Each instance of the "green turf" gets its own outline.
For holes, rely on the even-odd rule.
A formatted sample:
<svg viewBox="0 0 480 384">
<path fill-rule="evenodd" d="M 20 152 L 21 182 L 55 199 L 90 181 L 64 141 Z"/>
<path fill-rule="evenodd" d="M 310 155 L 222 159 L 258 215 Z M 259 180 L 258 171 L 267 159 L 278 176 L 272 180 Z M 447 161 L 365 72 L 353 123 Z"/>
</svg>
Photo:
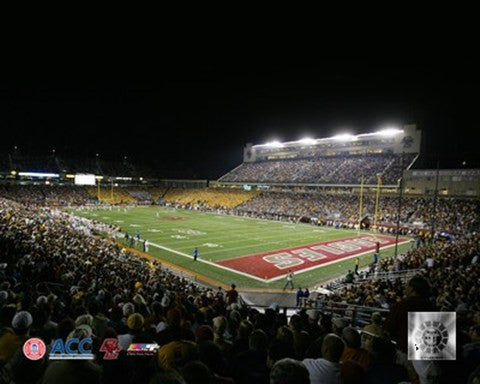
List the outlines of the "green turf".
<svg viewBox="0 0 480 384">
<path fill-rule="evenodd" d="M 190 255 L 196 246 L 199 251 L 199 258 L 213 262 L 250 254 L 349 237 L 358 235 L 356 231 L 314 226 L 307 224 L 293 224 L 282 222 L 262 220 L 162 207 L 139 207 L 137 208 L 112 208 L 112 210 L 104 210 L 72 211 L 77 215 L 120 226 L 123 232 L 135 235 L 138 228 L 142 237 L 150 242 Z M 188 258 L 150 245 L 149 253 L 177 265 L 228 284 L 235 283 L 240 287 L 261 288 L 281 288 L 285 284 L 283 280 L 266 283 L 203 263 L 194 262 L 192 258 Z M 296 286 L 311 287 L 320 282 L 345 274 L 348 269 L 353 269 L 353 258 L 302 273 L 297 272 L 294 282 Z M 369 263 L 372 259 L 371 254 L 360 256 L 361 266 Z M 394 247 L 382 251 L 381 258 L 393 255 Z M 399 245 L 399 251 L 408 249 L 409 245 Z"/>
</svg>

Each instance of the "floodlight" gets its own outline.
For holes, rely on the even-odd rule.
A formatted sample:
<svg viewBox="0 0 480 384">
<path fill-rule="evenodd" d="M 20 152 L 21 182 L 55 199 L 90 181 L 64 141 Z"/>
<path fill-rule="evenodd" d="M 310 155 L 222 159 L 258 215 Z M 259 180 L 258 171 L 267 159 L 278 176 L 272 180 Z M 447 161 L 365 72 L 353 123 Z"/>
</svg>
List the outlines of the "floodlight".
<svg viewBox="0 0 480 384">
<path fill-rule="evenodd" d="M 317 141 L 314 139 L 307 137 L 305 138 L 303 138 L 300 140 L 299 141 L 301 144 L 310 145 L 316 144 Z"/>
<path fill-rule="evenodd" d="M 59 174 L 53 173 L 49 173 L 31 172 L 19 172 L 18 174 L 19 176 L 32 177 L 37 177 L 41 178 L 43 177 L 58 178 L 59 176 Z"/>
<path fill-rule="evenodd" d="M 400 129 L 394 128 L 388 128 L 375 132 L 379 135 L 386 137 L 392 137 L 400 133 L 403 133 L 404 131 Z"/>
<path fill-rule="evenodd" d="M 284 147 L 283 146 L 283 144 L 277 140 L 269 142 L 268 141 L 265 145 L 269 147 L 276 148 Z"/>
<path fill-rule="evenodd" d="M 346 133 L 344 134 L 340 134 L 332 137 L 332 139 L 334 139 L 338 141 L 353 141 L 355 138 L 355 136 L 351 134 Z"/>
</svg>

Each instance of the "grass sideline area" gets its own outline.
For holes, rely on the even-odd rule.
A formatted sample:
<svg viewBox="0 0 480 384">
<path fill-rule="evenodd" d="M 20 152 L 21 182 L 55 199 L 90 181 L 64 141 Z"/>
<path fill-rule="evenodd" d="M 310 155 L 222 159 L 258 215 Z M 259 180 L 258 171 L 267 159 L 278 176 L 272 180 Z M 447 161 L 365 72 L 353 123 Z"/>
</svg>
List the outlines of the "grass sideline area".
<svg viewBox="0 0 480 384">
<path fill-rule="evenodd" d="M 219 268 L 212 264 L 218 261 L 236 258 L 242 256 L 326 241 L 330 241 L 357 236 L 357 231 L 316 226 L 301 223 L 297 224 L 235 216 L 221 215 L 213 213 L 161 207 L 137 207 L 131 208 L 114 207 L 110 209 L 69 210 L 76 215 L 121 227 L 123 233 L 127 232 L 133 236 L 139 231 L 142 239 L 146 239 L 151 243 L 148 253 L 152 256 L 193 272 L 227 284 L 235 283 L 239 288 L 274 289 L 282 289 L 285 279 L 274 281 L 268 283 L 231 271 Z M 295 287 L 312 287 L 320 283 L 346 274 L 349 269 L 354 269 L 354 259 L 347 259 L 304 272 L 296 272 L 294 279 Z M 373 251 L 360 256 L 360 267 L 371 263 Z M 380 259 L 394 255 L 394 246 L 381 251 Z M 193 261 L 192 251 L 196 246 L 199 252 L 199 259 L 209 263 Z M 411 244 L 398 244 L 399 254 L 410 248 Z M 142 252 L 143 247 L 140 242 L 136 248 Z M 370 234 L 364 231 L 363 236 Z"/>
</svg>

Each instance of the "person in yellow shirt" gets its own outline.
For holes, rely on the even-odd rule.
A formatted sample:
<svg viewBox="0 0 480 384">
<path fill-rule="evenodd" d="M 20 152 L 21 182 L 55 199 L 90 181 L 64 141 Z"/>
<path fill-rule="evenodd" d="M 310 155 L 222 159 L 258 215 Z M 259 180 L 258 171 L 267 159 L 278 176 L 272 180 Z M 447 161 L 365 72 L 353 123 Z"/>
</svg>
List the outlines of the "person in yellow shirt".
<svg viewBox="0 0 480 384">
<path fill-rule="evenodd" d="M 31 314 L 26 311 L 21 311 L 16 313 L 12 321 L 12 329 L 7 330 L 0 338 L 0 361 L 4 364 L 10 360 L 17 350 L 21 349 L 24 343 L 29 337 L 29 330 L 33 320 Z"/>
<path fill-rule="evenodd" d="M 380 312 L 374 312 L 371 317 L 372 323 L 367 325 L 363 329 L 364 333 L 363 336 L 364 348 L 371 352 L 371 343 L 374 337 L 378 337 L 382 338 L 386 335 L 382 327 L 382 318 Z"/>
</svg>

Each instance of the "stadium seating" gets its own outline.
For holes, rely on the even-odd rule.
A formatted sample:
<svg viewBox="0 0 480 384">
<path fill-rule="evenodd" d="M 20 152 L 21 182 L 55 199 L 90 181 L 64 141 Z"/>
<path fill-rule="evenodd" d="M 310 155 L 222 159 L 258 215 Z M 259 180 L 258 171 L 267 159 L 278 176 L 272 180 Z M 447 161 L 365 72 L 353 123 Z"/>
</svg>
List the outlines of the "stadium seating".
<svg viewBox="0 0 480 384">
<path fill-rule="evenodd" d="M 244 203 L 253 197 L 258 194 L 258 192 L 250 191 L 246 191 L 238 189 L 221 189 L 209 188 L 207 189 L 172 189 L 167 192 L 163 198 L 165 202 L 183 205 L 194 206 L 199 208 L 203 207 L 218 208 L 233 208 Z"/>
<path fill-rule="evenodd" d="M 113 190 L 110 188 L 106 188 L 100 189 L 100 195 L 98 192 L 98 188 L 92 187 L 87 189 L 91 197 L 94 198 L 96 197 L 100 202 L 105 202 L 105 203 L 117 205 L 118 204 L 129 204 L 137 202 L 134 196 L 133 196 L 124 188 L 113 188 Z"/>
<path fill-rule="evenodd" d="M 109 240 L 92 236 L 98 231 L 114 234 L 118 229 L 74 216 L 58 210 L 26 205 L 0 197 L 0 253 L 3 263 L 0 268 L 0 379 L 8 383 L 48 382 L 59 375 L 66 384 L 81 374 L 89 376 L 88 383 L 113 383 L 162 382 L 173 377 L 180 383 L 195 377 L 214 377 L 217 382 L 264 383 L 273 382 L 283 368 L 292 373 L 293 366 L 303 375 L 314 372 L 320 382 L 335 373 L 338 380 L 352 383 L 375 382 L 425 382 L 426 373 L 438 382 L 467 382 L 469 375 L 478 375 L 478 345 L 480 334 L 479 270 L 480 234 L 471 234 L 443 240 L 411 250 L 397 260 L 381 260 L 379 266 L 383 270 L 402 268 L 424 269 L 411 280 L 370 280 L 347 285 L 327 297 L 319 293 L 314 301 L 325 305 L 302 310 L 288 318 L 274 304 L 262 312 L 235 302 L 227 305 L 226 298 L 234 296 L 221 290 L 203 287 L 174 275 L 155 263 L 147 262 L 127 252 Z M 420 310 L 457 311 L 457 360 L 447 363 L 430 362 L 428 368 L 406 359 L 406 323 L 403 318 L 412 302 Z M 23 342 L 30 337 L 41 337 L 47 345 L 55 338 L 87 335 L 92 337 L 97 360 L 83 363 L 79 372 L 66 369 L 71 362 L 53 362 L 46 356 L 37 363 L 27 360 L 22 351 Z M 100 348 L 105 338 L 114 338 L 120 343 L 157 343 L 161 348 L 151 357 L 128 356 L 124 349 L 115 360 L 105 360 Z M 385 315 L 362 320 L 362 329 L 353 328 L 348 312 L 358 311 L 358 306 L 377 307 Z M 319 374 L 313 367 L 325 363 L 330 369 Z M 358 331 L 364 331 L 368 338 L 361 340 Z M 321 353 L 335 347 L 335 354 Z M 473 218 L 478 222 L 478 211 Z M 434 263 L 425 263 L 431 257 Z"/>
<path fill-rule="evenodd" d="M 379 155 L 350 155 L 319 157 L 307 159 L 289 159 L 261 161 L 243 164 L 219 179 L 222 182 L 252 182 L 261 183 L 265 182 L 278 183 L 313 184 L 360 184 L 362 175 L 366 184 L 377 184 L 377 174 L 382 173 L 382 184 L 396 184 L 401 174 L 401 155 L 377 154 Z M 405 169 L 413 160 L 414 154 L 404 155 L 403 165 Z"/>
<path fill-rule="evenodd" d="M 268 192 L 256 196 L 235 209 L 240 213 L 271 218 L 292 217 L 298 219 L 305 218 L 309 219 L 314 218 L 324 225 L 345 225 L 350 227 L 359 222 L 359 210 L 360 200 L 358 195 L 281 192 Z M 476 199 L 446 198 L 438 198 L 435 218 L 438 233 L 443 231 L 454 233 L 470 232 L 479 229 L 479 223 L 477 217 L 480 207 L 480 202 Z M 400 225 L 411 229 L 430 228 L 432 221 L 433 203 L 432 198 L 404 197 Z M 398 197 L 386 196 L 380 196 L 377 224 L 389 228 L 396 226 L 398 211 Z M 363 213 L 362 218 L 368 218 L 372 221 L 375 214 L 375 196 L 365 194 L 363 200 Z"/>
</svg>

